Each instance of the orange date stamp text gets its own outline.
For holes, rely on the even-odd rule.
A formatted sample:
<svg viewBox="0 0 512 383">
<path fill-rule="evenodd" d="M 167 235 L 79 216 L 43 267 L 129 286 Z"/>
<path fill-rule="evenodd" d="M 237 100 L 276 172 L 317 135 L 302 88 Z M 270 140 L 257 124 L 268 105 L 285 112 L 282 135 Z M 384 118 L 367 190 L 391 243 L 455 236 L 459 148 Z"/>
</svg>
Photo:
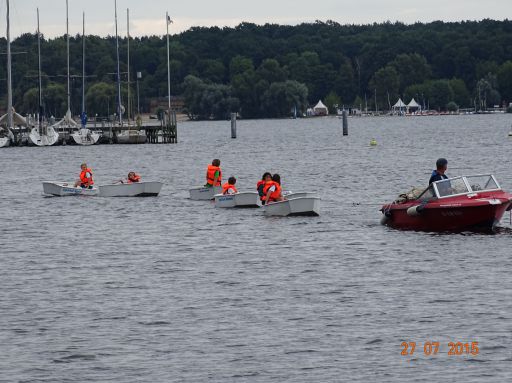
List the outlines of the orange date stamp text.
<svg viewBox="0 0 512 383">
<path fill-rule="evenodd" d="M 460 356 L 464 355 L 477 356 L 480 350 L 479 349 L 478 342 L 447 342 L 447 348 L 443 347 L 444 345 L 437 341 L 427 341 L 423 343 L 409 342 L 401 342 L 401 356 L 413 356 L 416 354 L 423 352 L 423 355 L 428 356 L 434 356 L 440 354 L 445 354 L 449 356 Z"/>
</svg>

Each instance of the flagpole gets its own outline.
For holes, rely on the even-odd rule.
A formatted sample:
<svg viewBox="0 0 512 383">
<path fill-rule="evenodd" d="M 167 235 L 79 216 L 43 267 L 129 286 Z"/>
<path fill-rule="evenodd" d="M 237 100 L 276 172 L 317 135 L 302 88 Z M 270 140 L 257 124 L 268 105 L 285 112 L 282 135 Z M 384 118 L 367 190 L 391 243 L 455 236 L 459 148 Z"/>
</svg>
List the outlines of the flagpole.
<svg viewBox="0 0 512 383">
<path fill-rule="evenodd" d="M 169 118 L 170 118 L 171 105 L 171 101 L 170 80 L 170 67 L 169 46 L 169 29 L 170 19 L 168 13 L 169 12 L 166 12 L 166 16 L 167 36 L 167 59 L 168 79 L 168 108 Z"/>
</svg>

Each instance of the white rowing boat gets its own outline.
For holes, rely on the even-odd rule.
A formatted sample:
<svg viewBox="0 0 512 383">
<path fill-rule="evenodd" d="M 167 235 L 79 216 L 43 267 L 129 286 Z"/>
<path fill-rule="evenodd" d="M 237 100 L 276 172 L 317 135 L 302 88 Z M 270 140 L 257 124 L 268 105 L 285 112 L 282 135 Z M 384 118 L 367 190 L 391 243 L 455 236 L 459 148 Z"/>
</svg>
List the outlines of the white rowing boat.
<svg viewBox="0 0 512 383">
<path fill-rule="evenodd" d="M 131 183 L 104 185 L 99 185 L 99 196 L 104 197 L 147 197 L 158 196 L 164 183 L 158 182 L 137 182 L 135 183 Z"/>
<path fill-rule="evenodd" d="M 257 192 L 239 192 L 241 193 L 229 194 L 218 194 L 214 196 L 215 200 L 215 207 L 220 208 L 231 208 L 235 207 L 240 208 L 256 208 L 261 206 L 261 202 L 259 196 Z"/>
<path fill-rule="evenodd" d="M 193 188 L 189 190 L 190 194 L 190 199 L 195 200 L 212 200 L 216 194 L 221 194 L 222 192 L 222 188 L 221 186 L 217 186 L 215 187 L 199 187 Z"/>
<path fill-rule="evenodd" d="M 283 201 L 275 202 L 264 206 L 264 211 L 265 215 L 272 216 L 319 216 L 319 205 L 320 199 L 317 197 L 296 197 L 298 198 L 287 199 Z"/>
<path fill-rule="evenodd" d="M 90 196 L 94 196 L 98 195 L 98 188 L 93 186 L 92 189 L 83 188 L 79 187 L 74 187 L 74 184 L 70 183 L 58 182 L 43 182 L 43 189 L 44 193 L 48 195 L 59 196 L 74 196 L 79 195 Z"/>
</svg>

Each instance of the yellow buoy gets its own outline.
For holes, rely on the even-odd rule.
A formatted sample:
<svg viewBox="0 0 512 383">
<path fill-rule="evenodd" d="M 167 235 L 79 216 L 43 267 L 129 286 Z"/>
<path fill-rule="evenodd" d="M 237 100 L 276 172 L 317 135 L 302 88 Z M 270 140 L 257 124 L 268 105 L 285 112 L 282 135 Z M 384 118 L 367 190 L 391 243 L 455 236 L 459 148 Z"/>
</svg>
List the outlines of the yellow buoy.
<svg viewBox="0 0 512 383">
<path fill-rule="evenodd" d="M 377 146 L 377 142 L 376 139 L 372 139 L 370 142 L 370 146 Z"/>
</svg>

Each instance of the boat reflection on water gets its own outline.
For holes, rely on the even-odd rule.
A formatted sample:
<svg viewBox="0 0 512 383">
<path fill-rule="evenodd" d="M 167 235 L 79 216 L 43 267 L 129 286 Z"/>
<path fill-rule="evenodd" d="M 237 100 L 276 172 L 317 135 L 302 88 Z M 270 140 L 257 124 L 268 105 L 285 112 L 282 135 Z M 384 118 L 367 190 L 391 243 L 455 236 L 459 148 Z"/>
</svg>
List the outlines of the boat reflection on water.
<svg viewBox="0 0 512 383">
<path fill-rule="evenodd" d="M 486 231 L 493 231 L 505 212 L 512 208 L 512 195 L 503 191 L 492 174 L 483 175 L 463 176 L 434 182 L 416 198 L 404 198 L 385 205 L 380 209 L 383 214 L 382 223 L 397 229 L 440 232 L 445 231 L 463 231 L 467 230 Z"/>
</svg>

